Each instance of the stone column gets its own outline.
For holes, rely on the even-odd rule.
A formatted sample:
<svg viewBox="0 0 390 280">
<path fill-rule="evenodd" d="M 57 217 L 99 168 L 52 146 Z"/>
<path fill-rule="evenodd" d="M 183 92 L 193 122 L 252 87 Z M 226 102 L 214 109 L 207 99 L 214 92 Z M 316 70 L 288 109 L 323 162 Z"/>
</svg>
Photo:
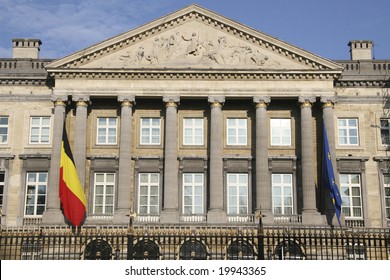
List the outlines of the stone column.
<svg viewBox="0 0 390 280">
<path fill-rule="evenodd" d="M 335 137 L 334 114 L 334 105 L 337 101 L 337 97 L 333 96 L 327 97 L 323 96 L 321 99 L 323 111 L 323 125 L 325 125 L 326 130 L 328 138 L 329 148 L 331 156 L 333 168 L 334 173 L 337 186 L 340 187 L 339 182 L 339 178 L 337 170 L 336 154 L 335 147 Z M 339 226 L 337 218 L 334 213 L 334 207 L 331 201 L 329 191 L 326 187 L 322 189 L 325 200 L 325 212 L 328 223 L 335 226 Z M 323 143 L 319 143 L 319 145 L 323 145 Z M 324 139 L 321 140 L 324 141 Z"/>
<path fill-rule="evenodd" d="M 134 96 L 118 96 L 118 100 L 121 104 L 119 147 L 119 169 L 118 173 L 117 205 L 114 213 L 113 222 L 116 224 L 127 224 L 129 221 L 129 217 L 131 210 L 131 179 L 132 175 L 131 168 L 131 157 L 132 121 L 133 105 L 135 100 Z"/>
<path fill-rule="evenodd" d="M 177 141 L 178 136 L 177 111 L 177 105 L 180 99 L 178 96 L 164 96 L 163 99 L 166 105 L 165 123 L 164 160 L 164 172 L 163 207 L 163 211 L 160 217 L 160 221 L 163 223 L 175 223 L 179 222 L 179 203 L 178 164 Z"/>
<path fill-rule="evenodd" d="M 76 102 L 76 120 L 74 138 L 74 148 L 73 155 L 76 167 L 79 177 L 81 183 L 83 187 L 85 187 L 86 167 L 86 154 L 87 132 L 87 116 L 88 110 L 89 96 L 73 96 L 72 100 Z"/>
<path fill-rule="evenodd" d="M 65 120 L 65 112 L 67 99 L 67 96 L 53 96 L 52 100 L 54 103 L 54 117 L 52 139 L 52 148 L 49 174 L 48 183 L 47 196 L 46 209 L 42 216 L 42 224 L 47 225 L 64 225 L 65 223 L 64 215 L 60 209 L 59 187 L 60 171 L 60 164 L 61 154 L 62 138 L 63 128 Z"/>
<path fill-rule="evenodd" d="M 256 159 L 256 211 L 260 211 L 262 218 L 262 222 L 267 223 L 273 223 L 272 202 L 272 192 L 268 161 L 268 130 L 267 107 L 271 100 L 270 97 L 262 97 L 256 96 L 252 99 L 256 105 L 256 140 L 255 144 L 256 152 L 255 151 Z"/>
<path fill-rule="evenodd" d="M 302 224 L 311 225 L 323 224 L 323 220 L 316 207 L 316 194 L 314 174 L 314 156 L 313 133 L 312 110 L 312 104 L 316 101 L 315 97 L 300 97 L 299 100 L 301 104 L 301 169 L 302 178 L 301 179 L 303 195 Z"/>
<path fill-rule="evenodd" d="M 224 190 L 223 165 L 223 158 L 222 160 L 223 153 L 222 149 L 223 133 L 222 106 L 225 101 L 225 97 L 221 96 L 210 96 L 208 100 L 211 104 L 210 136 L 209 143 L 209 190 L 210 198 L 209 197 L 210 204 L 207 219 L 208 223 L 225 223 L 227 218 L 226 215 L 226 211 L 224 208 L 224 201 L 226 197 Z"/>
</svg>

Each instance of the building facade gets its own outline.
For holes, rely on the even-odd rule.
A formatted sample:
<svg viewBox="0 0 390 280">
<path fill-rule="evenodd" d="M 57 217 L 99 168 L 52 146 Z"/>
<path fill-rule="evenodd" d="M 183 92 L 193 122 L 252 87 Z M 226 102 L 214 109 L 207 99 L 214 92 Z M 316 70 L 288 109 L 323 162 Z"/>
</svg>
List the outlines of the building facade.
<svg viewBox="0 0 390 280">
<path fill-rule="evenodd" d="M 351 60 L 335 61 L 323 58 L 195 5 L 191 6 L 58 60 L 39 59 L 40 39 L 13 39 L 13 57 L 0 59 L 0 182 L 2 210 L 1 223 L 4 227 L 53 226 L 67 226 L 60 205 L 58 188 L 62 131 L 65 124 L 75 162 L 88 202 L 85 226 L 127 225 L 131 217 L 135 225 L 232 226 L 257 224 L 260 218 L 265 226 L 329 227 L 338 225 L 328 191 L 322 187 L 322 164 L 323 126 L 326 127 L 337 182 L 342 198 L 342 224 L 346 227 L 371 228 L 388 228 L 390 224 L 390 133 L 389 88 L 390 60 L 373 60 L 372 54 L 373 41 L 350 41 Z"/>
</svg>

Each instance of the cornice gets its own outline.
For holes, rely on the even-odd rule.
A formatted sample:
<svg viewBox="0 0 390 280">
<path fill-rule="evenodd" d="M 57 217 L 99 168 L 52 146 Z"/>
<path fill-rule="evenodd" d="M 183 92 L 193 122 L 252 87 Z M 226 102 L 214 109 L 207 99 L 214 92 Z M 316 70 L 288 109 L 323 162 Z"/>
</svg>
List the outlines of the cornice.
<svg viewBox="0 0 390 280">
<path fill-rule="evenodd" d="M 148 79 L 171 80 L 179 79 L 190 80 L 334 80 L 339 76 L 340 72 L 331 70 L 327 71 L 295 70 L 259 70 L 251 69 L 247 70 L 225 69 L 186 69 L 182 70 L 172 69 L 56 69 L 49 74 L 56 79 L 132 79 L 137 80 Z"/>
<path fill-rule="evenodd" d="M 49 80 L 48 77 L 38 77 L 26 76 L 24 77 L 0 77 L 0 85 L 25 86 L 23 85 L 34 86 L 44 86 L 48 85 Z"/>
<path fill-rule="evenodd" d="M 377 87 L 384 88 L 389 88 L 390 86 L 390 80 L 341 80 L 335 80 L 334 85 L 336 87 L 343 87 L 370 88 L 379 88 Z"/>
</svg>

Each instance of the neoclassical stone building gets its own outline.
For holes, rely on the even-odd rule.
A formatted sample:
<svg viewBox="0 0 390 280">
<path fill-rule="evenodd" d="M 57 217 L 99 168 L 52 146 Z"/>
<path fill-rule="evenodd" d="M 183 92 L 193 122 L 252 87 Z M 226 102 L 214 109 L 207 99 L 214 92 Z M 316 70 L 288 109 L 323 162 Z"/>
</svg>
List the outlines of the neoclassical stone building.
<svg viewBox="0 0 390 280">
<path fill-rule="evenodd" d="M 326 127 L 337 181 L 343 201 L 341 223 L 351 227 L 388 227 L 390 219 L 390 133 L 389 88 L 390 60 L 372 60 L 372 41 L 350 41 L 351 60 L 337 61 L 326 59 L 238 23 L 196 5 L 191 6 L 57 60 L 39 59 L 40 39 L 13 39 L 13 57 L 0 59 L 0 181 L 2 216 L 1 222 L 3 226 L 66 225 L 61 211 L 58 189 L 62 128 L 66 126 L 78 172 L 83 184 L 88 203 L 85 225 L 127 225 L 131 213 L 135 224 L 178 225 L 235 225 L 255 223 L 260 212 L 264 225 L 337 226 L 328 192 L 323 188 L 321 167 L 323 138 L 322 127 Z"/>
</svg>

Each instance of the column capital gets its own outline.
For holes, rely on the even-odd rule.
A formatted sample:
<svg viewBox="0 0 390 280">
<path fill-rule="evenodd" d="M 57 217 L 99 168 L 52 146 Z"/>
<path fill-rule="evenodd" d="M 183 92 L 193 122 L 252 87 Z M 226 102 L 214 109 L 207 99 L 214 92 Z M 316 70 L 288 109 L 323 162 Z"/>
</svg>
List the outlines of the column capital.
<svg viewBox="0 0 390 280">
<path fill-rule="evenodd" d="M 321 96 L 320 102 L 321 101 L 323 103 L 323 107 L 334 107 L 334 104 L 337 103 L 338 99 L 338 97 L 336 96 Z"/>
<path fill-rule="evenodd" d="M 68 100 L 68 96 L 66 95 L 52 95 L 51 98 L 51 100 L 54 104 L 54 106 L 66 106 L 66 104 Z"/>
<path fill-rule="evenodd" d="M 312 96 L 307 97 L 305 96 L 300 96 L 298 99 L 298 100 L 301 104 L 301 108 L 308 107 L 312 107 L 312 104 L 316 101 L 316 97 Z"/>
<path fill-rule="evenodd" d="M 166 103 L 166 107 L 172 107 L 170 106 L 176 107 L 177 107 L 177 106 L 180 101 L 180 97 L 178 96 L 163 96 L 163 102 Z"/>
<path fill-rule="evenodd" d="M 88 107 L 88 106 L 90 103 L 90 99 L 88 95 L 75 95 L 73 96 L 72 97 L 72 101 L 76 102 L 76 106 L 79 106 Z"/>
<path fill-rule="evenodd" d="M 135 103 L 135 96 L 133 95 L 119 95 L 117 98 L 118 102 L 122 103 L 121 104 L 121 106 L 128 106 L 132 107 Z"/>
<path fill-rule="evenodd" d="M 225 101 L 225 97 L 223 96 L 209 96 L 208 98 L 208 102 L 211 103 L 211 107 L 222 107 L 222 106 Z"/>
<path fill-rule="evenodd" d="M 255 96 L 253 97 L 253 101 L 256 105 L 255 104 L 256 108 L 267 108 L 270 102 L 271 102 L 271 98 L 268 96 Z"/>
</svg>

